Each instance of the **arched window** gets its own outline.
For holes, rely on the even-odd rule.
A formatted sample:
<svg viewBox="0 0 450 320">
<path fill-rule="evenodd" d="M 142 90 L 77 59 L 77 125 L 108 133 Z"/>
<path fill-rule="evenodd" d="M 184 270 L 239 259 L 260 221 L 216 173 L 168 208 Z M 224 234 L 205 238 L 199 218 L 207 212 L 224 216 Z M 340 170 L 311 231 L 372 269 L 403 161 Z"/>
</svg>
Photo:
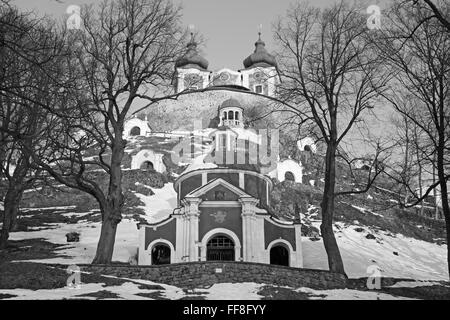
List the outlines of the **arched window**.
<svg viewBox="0 0 450 320">
<path fill-rule="evenodd" d="M 208 241 L 207 246 L 207 261 L 235 261 L 235 246 L 233 241 L 229 238 L 223 235 L 219 235 L 214 237 Z"/>
<path fill-rule="evenodd" d="M 152 162 L 150 161 L 146 161 L 144 162 L 143 162 L 140 168 L 140 169 L 149 170 L 154 170 L 154 166 Z"/>
<path fill-rule="evenodd" d="M 270 250 L 270 264 L 286 266 L 289 266 L 289 251 L 284 245 L 278 244 L 273 246 Z"/>
<path fill-rule="evenodd" d="M 232 111 L 228 111 L 228 120 L 233 120 L 234 118 L 234 112 Z"/>
<path fill-rule="evenodd" d="M 227 113 L 225 110 L 223 113 L 223 119 L 226 120 L 227 120 Z"/>
<path fill-rule="evenodd" d="M 239 112 L 237 111 L 235 111 L 235 120 L 239 120 Z"/>
<path fill-rule="evenodd" d="M 311 152 L 312 151 L 310 146 L 309 145 L 305 145 L 304 147 L 304 151 Z"/>
<path fill-rule="evenodd" d="M 165 244 L 160 243 L 155 245 L 152 249 L 151 253 L 152 259 L 152 265 L 170 264 L 170 262 L 171 250 L 169 246 Z"/>
<path fill-rule="evenodd" d="M 290 171 L 286 171 L 285 174 L 284 178 L 286 179 L 284 180 L 295 181 L 295 177 L 293 173 Z"/>
<path fill-rule="evenodd" d="M 140 128 L 136 126 L 137 127 L 133 127 L 130 131 L 130 135 L 133 136 L 137 136 L 141 134 L 141 132 Z"/>
</svg>

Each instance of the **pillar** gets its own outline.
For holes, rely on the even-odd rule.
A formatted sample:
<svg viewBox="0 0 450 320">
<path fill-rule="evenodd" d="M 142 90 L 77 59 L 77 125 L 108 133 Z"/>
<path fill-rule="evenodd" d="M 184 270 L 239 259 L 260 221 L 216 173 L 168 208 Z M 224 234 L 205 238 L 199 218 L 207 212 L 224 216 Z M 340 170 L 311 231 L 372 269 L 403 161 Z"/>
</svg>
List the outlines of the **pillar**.
<svg viewBox="0 0 450 320">
<path fill-rule="evenodd" d="M 243 246 L 242 244 L 243 252 L 243 260 L 247 262 L 255 261 L 257 254 L 255 250 L 256 237 L 254 236 L 259 232 L 263 232 L 263 230 L 255 230 L 254 226 L 255 226 L 254 220 L 256 219 L 256 206 L 259 200 L 252 197 L 243 197 L 238 200 L 242 206 L 242 210 L 241 217 L 242 215 L 243 241 Z"/>
<path fill-rule="evenodd" d="M 199 205 L 202 200 L 199 198 L 185 198 L 186 204 L 185 209 L 186 207 L 186 214 L 188 222 L 188 233 L 189 235 L 187 240 L 187 244 L 189 259 L 189 261 L 198 261 L 199 257 L 198 250 L 199 233 L 198 235 L 199 219 L 200 212 L 199 209 Z"/>
</svg>

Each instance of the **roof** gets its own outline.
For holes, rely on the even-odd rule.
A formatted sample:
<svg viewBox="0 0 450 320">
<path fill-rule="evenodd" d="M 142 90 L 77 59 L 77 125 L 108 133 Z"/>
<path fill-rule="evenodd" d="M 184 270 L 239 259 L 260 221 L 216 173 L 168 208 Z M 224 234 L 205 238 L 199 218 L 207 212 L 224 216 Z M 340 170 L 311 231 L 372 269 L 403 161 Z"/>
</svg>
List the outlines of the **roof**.
<svg viewBox="0 0 450 320">
<path fill-rule="evenodd" d="M 231 107 L 237 107 L 242 109 L 242 108 L 239 101 L 233 98 L 231 98 L 226 100 L 218 107 L 219 111 L 221 109 Z"/>
<path fill-rule="evenodd" d="M 255 48 L 254 52 L 243 61 L 244 66 L 245 68 L 262 67 L 278 67 L 274 56 L 268 53 L 265 47 L 265 43 L 261 39 L 259 33 L 259 39 L 255 44 Z"/>
<path fill-rule="evenodd" d="M 212 189 L 217 186 L 220 185 L 228 189 L 239 196 L 239 197 L 254 198 L 250 195 L 244 190 L 228 182 L 221 178 L 216 178 L 203 185 L 198 188 L 193 190 L 186 195 L 185 198 L 194 197 L 199 197 Z"/>
<path fill-rule="evenodd" d="M 202 70 L 206 70 L 208 67 L 208 62 L 205 58 L 198 54 L 197 48 L 197 44 L 194 39 L 193 35 L 191 33 L 191 39 L 187 46 L 187 52 L 180 58 L 176 61 L 175 66 L 177 68 L 196 68 Z"/>
</svg>

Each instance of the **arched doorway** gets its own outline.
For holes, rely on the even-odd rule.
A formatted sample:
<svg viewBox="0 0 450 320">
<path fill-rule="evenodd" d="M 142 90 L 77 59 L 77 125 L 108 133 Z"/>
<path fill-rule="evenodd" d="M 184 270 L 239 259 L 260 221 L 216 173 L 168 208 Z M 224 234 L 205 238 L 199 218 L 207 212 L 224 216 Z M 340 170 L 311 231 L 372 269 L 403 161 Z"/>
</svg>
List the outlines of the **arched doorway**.
<svg viewBox="0 0 450 320">
<path fill-rule="evenodd" d="M 140 169 L 150 170 L 154 170 L 154 166 L 152 162 L 150 161 L 144 161 L 141 166 Z"/>
<path fill-rule="evenodd" d="M 140 128 L 136 126 L 137 127 L 133 127 L 130 131 L 130 136 L 137 136 L 141 134 L 141 132 Z"/>
<path fill-rule="evenodd" d="M 285 246 L 278 244 L 279 245 L 274 245 L 270 250 L 270 264 L 286 266 L 289 266 L 289 251 Z"/>
<path fill-rule="evenodd" d="M 285 174 L 285 180 L 294 181 L 295 181 L 295 177 L 294 174 L 290 171 L 286 171 Z"/>
<path fill-rule="evenodd" d="M 208 241 L 207 246 L 207 256 L 206 254 L 207 261 L 235 261 L 235 246 L 234 241 L 227 237 L 223 235 L 219 235 L 212 238 Z"/>
<path fill-rule="evenodd" d="M 151 251 L 152 263 L 150 264 L 155 265 L 170 264 L 170 262 L 171 250 L 169 246 L 165 244 L 160 243 L 153 246 L 153 247 Z"/>
</svg>

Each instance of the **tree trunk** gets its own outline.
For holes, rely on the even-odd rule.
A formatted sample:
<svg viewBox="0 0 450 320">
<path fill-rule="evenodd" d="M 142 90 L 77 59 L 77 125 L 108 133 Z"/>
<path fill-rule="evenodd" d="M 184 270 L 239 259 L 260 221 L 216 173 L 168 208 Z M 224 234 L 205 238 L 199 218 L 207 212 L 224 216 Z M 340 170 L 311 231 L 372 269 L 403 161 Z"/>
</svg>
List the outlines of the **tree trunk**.
<svg viewBox="0 0 450 320">
<path fill-rule="evenodd" d="M 0 239 L 0 249 L 6 248 L 10 232 L 13 231 L 16 219 L 19 209 L 19 205 L 23 192 L 21 188 L 13 185 L 12 188 L 9 188 L 5 196 L 4 203 L 4 211 L 3 224 Z"/>
<path fill-rule="evenodd" d="M 111 217 L 111 213 L 105 213 L 105 216 L 109 216 L 102 223 L 100 238 L 98 244 L 97 248 L 96 255 L 92 263 L 93 264 L 110 264 L 112 260 L 113 252 L 115 241 L 116 232 L 118 223 Z"/>
<path fill-rule="evenodd" d="M 102 222 L 101 233 L 97 248 L 96 255 L 92 263 L 93 264 L 111 264 L 114 248 L 117 225 L 122 220 L 122 215 L 121 215 L 124 202 L 124 197 L 122 191 L 122 177 L 121 164 L 123 157 L 126 140 L 125 142 L 122 138 L 122 132 L 116 133 L 116 137 L 112 149 L 111 161 L 110 178 L 107 200 L 104 204 L 100 203 L 102 215 Z"/>
<path fill-rule="evenodd" d="M 445 220 L 446 225 L 447 245 L 447 264 L 450 277 L 450 209 L 448 195 L 447 182 L 445 178 L 444 153 L 444 149 L 445 143 L 444 136 L 442 133 L 440 136 L 440 147 L 437 151 L 437 170 L 439 182 L 441 197 L 441 204 L 443 213 Z"/>
<path fill-rule="evenodd" d="M 17 165 L 12 175 L 9 179 L 7 192 L 5 196 L 4 203 L 4 214 L 2 230 L 0 238 L 0 248 L 6 248 L 8 239 L 9 237 L 9 233 L 15 229 L 15 225 L 21 199 L 26 186 L 25 178 L 28 172 L 29 167 L 29 163 L 28 158 L 22 154 L 18 161 Z"/>
<path fill-rule="evenodd" d="M 333 228 L 334 203 L 335 199 L 335 161 L 336 145 L 333 143 L 329 143 L 327 147 L 325 163 L 325 168 L 324 191 L 321 205 L 322 211 L 322 222 L 320 227 L 324 243 L 328 258 L 329 270 L 338 273 L 345 274 L 344 266 L 334 233 Z"/>
</svg>

